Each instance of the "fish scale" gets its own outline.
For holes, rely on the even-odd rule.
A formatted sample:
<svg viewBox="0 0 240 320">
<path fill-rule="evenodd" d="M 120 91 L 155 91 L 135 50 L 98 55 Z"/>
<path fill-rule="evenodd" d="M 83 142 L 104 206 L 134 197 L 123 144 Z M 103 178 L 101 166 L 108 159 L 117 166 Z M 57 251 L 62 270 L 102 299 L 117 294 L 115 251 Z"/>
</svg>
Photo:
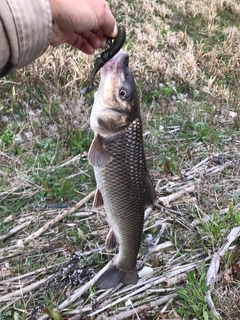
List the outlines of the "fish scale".
<svg viewBox="0 0 240 320">
<path fill-rule="evenodd" d="M 103 167 L 95 167 L 94 170 L 98 188 L 101 190 L 103 200 L 109 224 L 114 229 L 120 247 L 117 262 L 118 267 L 124 266 L 125 269 L 130 270 L 134 269 L 136 265 L 136 256 L 135 252 L 138 252 L 141 240 L 142 229 L 144 216 L 145 196 L 145 184 L 146 166 L 142 141 L 141 120 L 137 119 L 130 124 L 128 128 L 111 136 L 101 137 L 102 142 L 106 149 L 113 157 L 113 161 Z M 129 239 L 131 239 L 131 245 L 129 245 Z"/>
</svg>

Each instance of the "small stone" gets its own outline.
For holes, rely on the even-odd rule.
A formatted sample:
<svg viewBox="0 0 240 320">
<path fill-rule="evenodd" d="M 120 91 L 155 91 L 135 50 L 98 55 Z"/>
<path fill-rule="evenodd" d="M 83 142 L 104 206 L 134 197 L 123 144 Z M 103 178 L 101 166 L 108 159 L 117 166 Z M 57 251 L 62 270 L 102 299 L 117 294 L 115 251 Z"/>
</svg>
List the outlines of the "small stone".
<svg viewBox="0 0 240 320">
<path fill-rule="evenodd" d="M 153 268 L 146 266 L 144 267 L 143 268 L 143 269 L 138 272 L 139 277 L 142 278 L 153 273 Z"/>
</svg>

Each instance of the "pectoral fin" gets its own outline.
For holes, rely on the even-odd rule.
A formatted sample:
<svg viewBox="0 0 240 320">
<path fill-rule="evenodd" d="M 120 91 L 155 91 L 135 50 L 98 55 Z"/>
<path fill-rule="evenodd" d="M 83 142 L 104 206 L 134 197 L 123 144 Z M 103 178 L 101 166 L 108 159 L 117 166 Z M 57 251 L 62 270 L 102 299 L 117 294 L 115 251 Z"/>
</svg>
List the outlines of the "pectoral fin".
<svg viewBox="0 0 240 320">
<path fill-rule="evenodd" d="M 145 204 L 148 205 L 153 205 L 155 201 L 155 191 L 150 177 L 148 172 L 147 172 L 145 180 Z"/>
<path fill-rule="evenodd" d="M 100 167 L 106 165 L 112 161 L 112 157 L 108 151 L 107 151 L 102 142 L 99 134 L 97 134 L 94 139 L 91 145 L 88 153 L 88 157 L 89 163 L 93 166 Z"/>
<path fill-rule="evenodd" d="M 98 208 L 102 207 L 104 204 L 103 200 L 102 195 L 99 189 L 97 189 L 96 192 L 93 203 L 93 207 L 97 209 Z"/>
</svg>

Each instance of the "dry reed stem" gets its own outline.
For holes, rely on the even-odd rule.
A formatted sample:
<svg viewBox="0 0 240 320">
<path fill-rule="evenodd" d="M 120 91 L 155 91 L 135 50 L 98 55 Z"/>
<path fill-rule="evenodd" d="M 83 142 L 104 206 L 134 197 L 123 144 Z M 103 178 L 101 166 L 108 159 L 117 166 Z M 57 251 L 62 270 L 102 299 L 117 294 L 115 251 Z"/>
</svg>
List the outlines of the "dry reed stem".
<svg viewBox="0 0 240 320">
<path fill-rule="evenodd" d="M 156 286 L 157 285 L 164 282 L 167 279 L 188 271 L 199 265 L 199 261 L 195 263 L 189 264 L 184 266 L 176 267 L 167 273 L 167 276 L 162 276 L 156 279 L 155 280 L 152 276 L 147 282 L 148 282 L 138 289 L 134 290 L 128 294 L 120 298 L 118 298 L 114 301 L 95 311 L 90 314 L 89 316 L 93 316 L 102 312 L 122 302 L 127 300 L 133 296 L 134 296 L 140 293 L 145 292 L 149 289 L 154 285 Z M 142 285 L 141 280 L 137 285 L 133 286 L 131 286 L 131 289 Z M 120 295 L 120 293 L 117 294 Z"/>
<path fill-rule="evenodd" d="M 63 219 L 67 216 L 73 213 L 77 210 L 93 197 L 95 195 L 95 191 L 92 191 L 92 192 L 70 209 L 69 210 L 65 210 L 59 215 L 55 218 L 46 223 L 45 225 L 35 232 L 23 240 L 24 243 L 27 243 L 34 240 L 45 232 L 50 228 Z M 93 213 L 89 213 L 81 215 L 85 217 L 90 215 Z"/>
<path fill-rule="evenodd" d="M 28 273 L 17 276 L 16 277 L 8 278 L 4 280 L 0 281 L 0 285 L 4 285 L 5 284 L 9 285 L 12 282 L 19 282 L 19 280 L 21 280 L 25 278 L 27 278 L 31 276 L 35 276 L 36 274 L 37 273 L 42 274 L 46 272 L 46 271 L 55 267 L 59 265 L 60 264 L 56 264 L 44 268 L 40 268 Z"/>
<path fill-rule="evenodd" d="M 104 272 L 108 269 L 112 262 L 111 261 L 103 267 L 97 275 L 85 284 L 78 289 L 74 291 L 72 295 L 67 299 L 60 304 L 56 309 L 58 311 L 60 311 L 66 308 L 72 303 L 82 296 L 97 280 Z M 48 317 L 47 315 L 44 315 L 38 319 L 41 320 L 48 319 Z"/>
<path fill-rule="evenodd" d="M 8 301 L 10 301 L 13 299 L 19 299 L 24 297 L 24 295 L 30 293 L 35 290 L 41 287 L 43 283 L 45 283 L 51 279 L 52 277 L 53 279 L 53 275 L 51 275 L 41 280 L 31 284 L 31 285 L 24 287 L 20 289 L 7 294 L 0 297 L 0 303 Z"/>
<path fill-rule="evenodd" d="M 153 251 L 156 250 L 156 247 L 158 243 L 160 238 L 164 232 L 165 230 L 168 226 L 166 223 L 162 223 L 161 228 L 153 240 L 150 242 L 146 251 L 141 259 L 141 263 L 140 264 L 139 269 L 141 269 L 143 265 L 147 260 L 150 256 Z"/>
<path fill-rule="evenodd" d="M 17 226 L 12 229 L 7 233 L 5 235 L 1 235 L 0 237 L 0 241 L 2 241 L 13 235 L 23 229 L 27 227 L 28 227 L 31 222 L 32 221 L 28 221 L 24 223 Z"/>
<path fill-rule="evenodd" d="M 167 303 L 171 300 L 177 297 L 177 294 L 175 293 L 171 293 L 173 294 L 167 295 L 165 296 L 152 302 L 147 303 L 149 304 L 142 305 L 132 310 L 126 311 L 114 316 L 115 319 L 117 320 L 121 320 L 128 319 L 135 314 L 140 314 L 142 311 L 147 310 L 151 310 L 151 309 L 162 305 Z"/>
<path fill-rule="evenodd" d="M 195 185 L 189 185 L 191 186 L 186 186 L 186 187 L 179 191 L 169 195 L 170 196 L 160 197 L 159 196 L 158 201 L 165 206 L 167 206 L 172 202 L 186 194 L 191 193 L 189 192 L 194 192 L 195 188 Z"/>
<path fill-rule="evenodd" d="M 240 227 L 236 227 L 231 230 L 231 231 L 227 237 L 227 242 L 223 245 L 219 251 L 214 253 L 213 257 L 206 275 L 206 285 L 210 285 L 211 287 L 206 293 L 207 304 L 214 315 L 219 318 L 220 316 L 215 307 L 211 297 L 211 292 L 212 288 L 214 285 L 220 265 L 220 261 L 232 243 L 240 234 Z"/>
</svg>

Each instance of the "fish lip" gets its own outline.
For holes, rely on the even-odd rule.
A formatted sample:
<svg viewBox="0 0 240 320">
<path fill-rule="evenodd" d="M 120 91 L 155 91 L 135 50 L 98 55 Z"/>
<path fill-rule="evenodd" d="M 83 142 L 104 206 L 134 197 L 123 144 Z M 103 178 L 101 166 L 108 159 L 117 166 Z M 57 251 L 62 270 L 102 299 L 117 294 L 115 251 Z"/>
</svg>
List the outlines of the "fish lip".
<svg viewBox="0 0 240 320">
<path fill-rule="evenodd" d="M 126 57 L 130 55 L 125 51 L 122 49 L 120 49 L 115 56 L 114 56 L 108 61 L 107 61 L 103 67 L 103 68 L 109 64 L 111 64 L 113 62 L 118 62 L 122 57 Z"/>
<path fill-rule="evenodd" d="M 118 68 L 120 70 L 121 68 L 121 71 L 124 64 L 126 58 L 129 57 L 129 54 L 123 50 L 121 49 L 117 54 L 108 61 L 105 64 L 101 69 L 101 77 L 105 78 L 104 77 L 108 74 L 106 73 L 113 71 L 118 72 Z"/>
</svg>

